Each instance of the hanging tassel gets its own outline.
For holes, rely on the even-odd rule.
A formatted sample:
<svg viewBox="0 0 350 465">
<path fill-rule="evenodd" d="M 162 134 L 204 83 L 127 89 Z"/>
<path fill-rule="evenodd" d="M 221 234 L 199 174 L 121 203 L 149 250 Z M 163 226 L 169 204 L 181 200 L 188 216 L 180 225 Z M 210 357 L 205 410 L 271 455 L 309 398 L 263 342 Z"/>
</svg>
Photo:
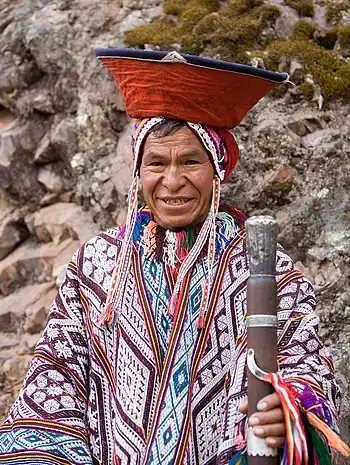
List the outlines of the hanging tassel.
<svg viewBox="0 0 350 465">
<path fill-rule="evenodd" d="M 305 429 L 302 420 L 300 406 L 303 410 L 303 406 L 300 401 L 302 394 L 300 396 L 290 382 L 283 380 L 282 375 L 278 373 L 270 373 L 265 376 L 265 381 L 270 382 L 273 386 L 280 398 L 286 425 L 286 443 L 283 456 L 282 465 L 299 465 L 308 463 L 308 459 L 307 436 L 305 430 L 310 433 L 312 442 L 314 446 L 314 457 L 320 465 L 331 463 L 328 449 L 321 444 L 322 440 L 319 435 L 318 431 L 322 433 L 328 441 L 328 445 L 332 447 L 345 456 L 350 456 L 350 449 L 330 427 L 316 415 L 310 411 L 306 411 L 306 418 L 309 423 Z M 323 403 L 319 400 L 316 406 L 318 407 Z"/>
<path fill-rule="evenodd" d="M 201 303 L 199 317 L 197 323 L 197 328 L 201 329 L 205 327 L 206 319 L 206 313 L 208 305 L 209 299 L 209 294 L 211 285 L 214 260 L 215 256 L 216 234 L 216 218 L 218 213 L 220 196 L 220 182 L 219 178 L 215 175 L 213 182 L 212 196 L 212 200 L 211 209 L 209 215 L 212 219 L 210 227 L 208 250 L 207 259 L 207 275 L 204 286 L 203 290 L 203 294 Z"/>
<path fill-rule="evenodd" d="M 309 422 L 314 428 L 324 434 L 327 440 L 329 445 L 335 449 L 343 455 L 348 457 L 350 454 L 350 449 L 348 445 L 343 441 L 341 439 L 332 429 L 312 412 L 306 412 L 306 415 Z"/>
<path fill-rule="evenodd" d="M 121 303 L 121 295 L 124 290 L 125 282 L 129 269 L 131 263 L 130 258 L 130 243 L 132 238 L 137 211 L 137 201 L 139 181 L 139 177 L 135 175 L 129 193 L 128 211 L 124 236 L 121 249 L 118 255 L 116 264 L 112 276 L 111 285 L 108 292 L 105 306 L 97 322 L 98 326 L 103 326 L 111 324 L 114 319 L 117 302 Z"/>
<path fill-rule="evenodd" d="M 332 465 L 332 461 L 329 453 L 329 449 L 325 443 L 316 429 L 310 424 L 306 420 L 305 425 L 306 433 L 308 437 L 309 441 L 310 449 L 312 451 L 313 465 Z"/>
<path fill-rule="evenodd" d="M 308 463 L 308 453 L 307 440 L 303 424 L 300 410 L 296 402 L 296 392 L 290 384 L 284 381 L 281 374 L 278 372 L 276 373 L 270 373 L 265 376 L 265 381 L 270 382 L 273 386 L 281 401 L 281 404 L 284 415 L 286 428 L 286 442 L 283 455 L 282 462 L 283 465 L 300 465 Z"/>
<path fill-rule="evenodd" d="M 144 239 L 146 247 L 146 253 L 148 258 L 152 257 L 155 253 L 157 245 L 157 229 L 158 225 L 152 219 L 144 229 Z"/>
</svg>

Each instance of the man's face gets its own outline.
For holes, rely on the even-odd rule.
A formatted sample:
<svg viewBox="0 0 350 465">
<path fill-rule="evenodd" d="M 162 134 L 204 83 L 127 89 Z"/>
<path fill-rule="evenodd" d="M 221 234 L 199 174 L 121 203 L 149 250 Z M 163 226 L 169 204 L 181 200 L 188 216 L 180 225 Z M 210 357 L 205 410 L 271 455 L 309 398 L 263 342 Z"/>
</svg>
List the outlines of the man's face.
<svg viewBox="0 0 350 465">
<path fill-rule="evenodd" d="M 145 140 L 140 171 L 144 196 L 148 206 L 153 213 L 155 221 L 164 228 L 174 230 L 185 228 L 204 221 L 210 208 L 214 170 L 206 150 L 195 134 L 187 127 L 183 127 L 168 136 L 158 138 L 151 134 Z"/>
</svg>

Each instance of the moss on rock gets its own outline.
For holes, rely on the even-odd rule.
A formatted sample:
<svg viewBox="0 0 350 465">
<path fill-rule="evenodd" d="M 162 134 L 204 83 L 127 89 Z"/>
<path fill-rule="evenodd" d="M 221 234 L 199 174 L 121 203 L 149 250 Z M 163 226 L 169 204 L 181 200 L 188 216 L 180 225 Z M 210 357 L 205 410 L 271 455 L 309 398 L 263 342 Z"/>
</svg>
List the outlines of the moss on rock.
<svg viewBox="0 0 350 465">
<path fill-rule="evenodd" d="M 350 5 L 349 0 L 328 0 L 327 5 L 326 15 L 326 19 L 328 23 L 338 24 L 342 17 L 343 12 L 347 12 L 350 8 Z"/>
<path fill-rule="evenodd" d="M 312 39 L 314 35 L 316 27 L 309 21 L 303 20 L 299 20 L 295 25 L 292 36 L 292 39 L 301 40 L 305 40 Z"/>
<path fill-rule="evenodd" d="M 300 16 L 305 17 L 313 17 L 314 15 L 314 7 L 313 0 L 285 0 L 285 4 L 296 10 L 299 14 Z"/>
<path fill-rule="evenodd" d="M 267 54 L 265 61 L 269 67 L 276 69 L 282 56 L 286 56 L 291 58 L 295 57 L 299 59 L 306 69 L 312 76 L 315 81 L 321 88 L 325 101 L 328 101 L 340 98 L 350 102 L 350 63 L 344 61 L 340 61 L 336 53 L 324 49 L 318 45 L 306 40 L 281 40 L 272 42 L 267 49 Z"/>
<path fill-rule="evenodd" d="M 221 6 L 219 0 L 166 0 L 164 10 L 167 14 L 147 25 L 139 26 L 125 34 L 126 45 L 140 47 L 149 44 L 165 49 L 172 49 L 176 43 L 183 52 L 219 57 L 224 60 L 249 63 L 253 56 L 262 58 L 269 69 L 277 69 L 286 58 L 296 58 L 319 86 L 326 101 L 341 98 L 350 102 L 350 64 L 345 60 L 340 60 L 336 52 L 331 51 L 337 41 L 343 55 L 347 56 L 350 37 L 350 26 L 340 26 L 324 31 L 317 31 L 311 21 L 301 20 L 296 24 L 291 39 L 275 40 L 273 27 L 280 13 L 278 6 L 265 3 L 261 0 L 229 0 Z M 313 0 L 286 0 L 284 1 L 297 10 L 301 16 L 313 16 Z M 307 96 L 311 95 L 310 87 L 303 83 L 297 88 Z"/>
<path fill-rule="evenodd" d="M 177 42 L 178 28 L 176 24 L 173 20 L 166 18 L 161 18 L 154 21 L 150 24 L 139 26 L 131 30 L 125 32 L 124 40 L 129 46 L 136 47 L 142 47 L 146 44 L 150 44 L 164 48 L 170 48 L 173 43 Z"/>
<path fill-rule="evenodd" d="M 346 50 L 350 50 L 350 25 L 348 26 L 338 26 L 337 31 L 338 41 L 341 48 Z"/>
</svg>

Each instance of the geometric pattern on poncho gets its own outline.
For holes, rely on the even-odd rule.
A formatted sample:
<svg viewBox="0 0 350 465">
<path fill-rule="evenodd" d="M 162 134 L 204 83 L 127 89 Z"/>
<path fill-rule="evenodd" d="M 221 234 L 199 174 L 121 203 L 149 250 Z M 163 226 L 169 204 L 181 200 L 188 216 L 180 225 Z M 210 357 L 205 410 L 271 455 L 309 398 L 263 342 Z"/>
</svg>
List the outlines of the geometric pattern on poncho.
<svg viewBox="0 0 350 465">
<path fill-rule="evenodd" d="M 135 268 L 131 267 L 123 296 L 118 307 L 118 322 L 113 326 L 101 328 L 96 323 L 102 311 L 113 268 L 120 245 L 117 229 L 112 229 L 86 243 L 73 258 L 50 314 L 48 324 L 38 345 L 22 390 L 0 434 L 0 463 L 42 464 L 101 465 L 143 465 L 155 412 L 160 383 L 155 355 L 136 286 Z M 189 409 L 185 410 L 183 420 L 178 414 L 176 429 L 177 434 L 189 431 L 187 442 L 170 449 L 177 456 L 182 453 L 182 463 L 188 465 L 227 465 L 235 452 L 244 449 L 246 417 L 239 412 L 239 405 L 246 397 L 246 287 L 248 275 L 245 239 L 240 239 L 230 253 L 208 336 L 191 389 L 186 389 L 192 343 L 197 334 L 192 329 L 193 314 L 184 324 L 188 331 L 181 333 L 179 347 L 174 355 L 177 362 L 171 372 L 172 394 L 165 397 L 166 402 L 182 406 L 189 395 Z M 330 412 L 335 413 L 339 398 L 339 390 L 334 378 L 332 363 L 327 352 L 318 339 L 317 332 L 318 319 L 314 312 L 315 300 L 311 285 L 295 268 L 287 254 L 279 248 L 277 255 L 279 360 L 281 372 L 299 389 L 311 382 L 319 395 L 326 397 Z M 163 454 L 170 463 L 167 446 L 171 440 L 166 424 L 172 413 L 163 412 L 162 430 L 157 430 L 154 463 L 160 465 Z M 161 264 L 157 264 L 157 287 L 150 286 L 151 300 L 157 305 L 159 298 L 157 291 L 168 284 Z M 41 436 L 46 447 L 32 447 L 29 441 Z M 193 303 L 197 301 L 194 284 L 189 293 Z M 193 276 L 200 276 L 200 267 L 197 263 Z M 67 462 L 69 447 L 76 450 Z M 180 392 L 179 404 L 171 397 Z M 79 453 L 86 450 L 86 457 L 82 460 Z M 29 455 L 35 453 L 35 462 Z"/>
</svg>

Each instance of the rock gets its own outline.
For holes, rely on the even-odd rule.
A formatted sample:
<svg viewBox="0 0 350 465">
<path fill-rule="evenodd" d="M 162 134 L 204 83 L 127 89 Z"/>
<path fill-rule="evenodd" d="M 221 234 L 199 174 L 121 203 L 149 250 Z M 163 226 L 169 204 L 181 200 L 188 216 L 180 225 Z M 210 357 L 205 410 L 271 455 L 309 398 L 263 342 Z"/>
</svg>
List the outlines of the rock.
<svg viewBox="0 0 350 465">
<path fill-rule="evenodd" d="M 31 121 L 25 122 L 21 121 L 17 121 L 7 129 L 0 132 L 0 185 L 7 190 L 12 195 L 23 200 L 28 201 L 29 199 L 38 200 L 44 191 L 37 180 L 37 172 L 31 161 L 31 156 L 34 152 L 37 144 L 42 137 L 45 130 L 45 123 L 37 121 Z"/>
<path fill-rule="evenodd" d="M 20 343 L 18 352 L 22 355 L 33 354 L 34 351 L 40 338 L 41 333 L 36 333 L 38 334 L 23 334 L 21 338 L 21 343 Z"/>
<path fill-rule="evenodd" d="M 66 274 L 67 269 L 67 265 L 60 265 L 62 266 L 57 266 L 57 267 L 53 269 L 52 277 L 56 279 L 55 280 L 56 287 L 59 287 L 64 281 Z"/>
<path fill-rule="evenodd" d="M 48 291 L 35 302 L 34 302 L 29 306 L 27 306 L 25 314 L 25 319 L 23 329 L 26 333 L 33 334 L 40 332 L 44 328 L 47 318 L 48 312 L 57 293 L 56 288 L 52 286 Z"/>
<path fill-rule="evenodd" d="M 5 219 L 0 223 L 0 260 L 7 256 L 10 252 L 24 240 L 29 236 L 29 232 L 23 220 L 21 219 L 16 220 L 16 217 L 13 215 Z"/>
<path fill-rule="evenodd" d="M 285 5 L 279 5 L 280 15 L 277 19 L 274 28 L 277 36 L 284 39 L 289 38 L 293 32 L 295 25 L 300 19 L 298 13 L 294 9 L 289 7 Z"/>
<path fill-rule="evenodd" d="M 67 248 L 69 255 L 74 248 L 74 252 L 77 248 L 75 242 L 69 238 L 57 246 L 53 243 L 39 244 L 30 239 L 22 244 L 12 253 L 0 262 L 0 293 L 7 295 L 19 287 L 35 282 L 41 283 L 51 278 L 51 274 L 53 266 L 58 266 L 63 260 L 66 261 L 67 254 L 65 251 Z M 64 257 L 61 260 L 60 256 Z"/>
<path fill-rule="evenodd" d="M 0 395 L 0 421 L 1 423 L 9 409 L 10 408 L 13 401 L 13 397 L 11 394 L 7 393 L 8 394 L 4 394 Z"/>
<path fill-rule="evenodd" d="M 127 197 L 130 186 L 132 179 L 132 159 L 131 142 L 131 138 L 133 123 L 130 121 L 124 129 L 121 134 L 118 141 L 116 154 L 113 160 L 112 169 L 112 179 L 117 192 L 123 196 Z"/>
<path fill-rule="evenodd" d="M 51 205 L 59 200 L 61 200 L 59 195 L 57 193 L 47 192 L 42 198 L 40 201 L 40 205 L 41 207 L 45 207 Z"/>
<path fill-rule="evenodd" d="M 76 120 L 72 117 L 68 116 L 61 120 L 54 128 L 51 133 L 51 143 L 55 152 L 59 155 L 61 159 L 65 161 L 68 166 L 70 161 L 76 152 L 78 145 Z"/>
<path fill-rule="evenodd" d="M 28 370 L 32 357 L 31 355 L 25 355 L 21 356 L 14 356 L 6 360 L 3 364 L 3 370 L 5 381 L 5 389 L 12 390 L 12 397 L 17 396 L 18 393 L 22 385 L 23 380 Z"/>
<path fill-rule="evenodd" d="M 293 183 L 293 179 L 292 168 L 288 165 L 282 164 L 278 166 L 272 171 L 267 173 L 264 178 L 263 183 L 263 190 L 270 192 L 277 192 L 286 190 L 290 188 Z"/>
<path fill-rule="evenodd" d="M 18 291 L 0 300 L 0 328 L 6 328 L 6 332 L 15 332 L 19 330 L 23 324 L 23 320 L 27 311 L 31 307 L 35 308 L 36 304 L 40 306 L 39 302 L 47 303 L 44 296 L 52 296 L 53 282 L 49 283 L 39 284 L 24 287 Z M 34 323 L 32 322 L 30 327 L 34 327 Z"/>
<path fill-rule="evenodd" d="M 0 333 L 0 352 L 4 350 L 10 349 L 18 346 L 20 342 L 20 338 L 19 335 L 11 333 L 6 332 L 4 333 Z M 1 299 L 0 301 L 0 307 L 1 305 Z M 6 317 L 2 316 L 4 317 L 2 318 L 8 318 Z"/>
<path fill-rule="evenodd" d="M 51 133 L 46 133 L 40 142 L 38 146 L 34 156 L 34 160 L 35 162 L 40 164 L 49 163 L 58 159 L 58 154 L 51 140 Z"/>
<path fill-rule="evenodd" d="M 13 125 L 14 125 L 17 119 L 17 115 L 6 108 L 2 108 L 0 111 L 0 132 L 1 132 L 8 129 Z"/>
<path fill-rule="evenodd" d="M 306 135 L 314 132 L 320 129 L 325 129 L 325 124 L 320 118 L 316 118 L 313 116 L 310 117 L 306 117 L 301 119 L 298 119 L 288 124 L 288 127 L 299 136 L 302 137 Z"/>
<path fill-rule="evenodd" d="M 35 58 L 37 65 L 42 72 L 49 74 L 56 72 L 66 72 L 68 67 L 75 67 L 74 55 L 67 53 L 67 48 L 71 49 L 72 32 L 67 11 L 57 10 L 55 4 L 48 4 L 37 11 L 29 18 L 25 41 L 31 53 Z M 49 36 L 49 53 L 47 47 L 48 43 Z"/>
<path fill-rule="evenodd" d="M 61 177 L 53 170 L 52 166 L 47 166 L 40 168 L 38 174 L 38 181 L 45 186 L 46 189 L 50 192 L 57 194 L 61 193 L 63 187 L 63 183 Z"/>
<path fill-rule="evenodd" d="M 305 147 L 310 148 L 314 148 L 330 141 L 335 138 L 338 138 L 340 135 L 340 131 L 337 129 L 320 129 L 322 130 L 315 131 L 312 133 L 305 135 L 302 139 L 302 143 Z"/>
<path fill-rule="evenodd" d="M 290 66 L 290 72 L 289 70 L 290 78 L 291 82 L 292 82 L 296 85 L 297 85 L 301 84 L 304 80 L 305 71 L 303 65 L 299 62 L 295 60 L 292 60 Z"/>
<path fill-rule="evenodd" d="M 75 239 L 79 239 L 81 244 L 93 237 L 97 234 L 99 230 L 98 226 L 93 222 L 90 214 L 84 211 L 76 204 L 60 202 L 46 207 L 33 214 L 27 221 L 32 224 L 33 231 L 38 239 L 43 242 L 53 241 L 57 245 L 69 237 Z"/>
</svg>

